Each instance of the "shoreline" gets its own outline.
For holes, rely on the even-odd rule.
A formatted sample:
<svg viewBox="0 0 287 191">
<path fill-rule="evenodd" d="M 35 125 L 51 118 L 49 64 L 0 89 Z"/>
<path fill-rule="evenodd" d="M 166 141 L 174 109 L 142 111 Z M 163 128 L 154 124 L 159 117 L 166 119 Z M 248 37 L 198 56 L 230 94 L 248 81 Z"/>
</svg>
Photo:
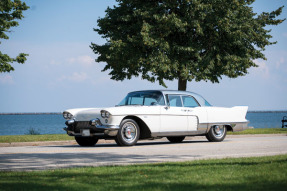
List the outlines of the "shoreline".
<svg viewBox="0 0 287 191">
<path fill-rule="evenodd" d="M 0 113 L 0 115 L 62 115 L 62 112 L 18 112 L 20 113 L 17 112 L 13 113 Z M 247 111 L 247 113 L 287 113 L 287 110 L 262 110 L 254 111 L 250 110 L 252 111 Z"/>
<path fill-rule="evenodd" d="M 21 113 L 0 113 L 0 115 L 62 115 L 62 113 L 60 112 L 29 112 L 25 113 L 27 112 L 23 112 Z"/>
</svg>

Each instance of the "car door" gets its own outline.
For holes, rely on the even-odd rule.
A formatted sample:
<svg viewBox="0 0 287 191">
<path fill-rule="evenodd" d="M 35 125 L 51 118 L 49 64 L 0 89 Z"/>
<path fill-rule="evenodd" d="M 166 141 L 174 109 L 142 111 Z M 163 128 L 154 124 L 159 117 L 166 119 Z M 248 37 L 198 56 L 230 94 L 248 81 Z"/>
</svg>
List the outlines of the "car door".
<svg viewBox="0 0 287 191">
<path fill-rule="evenodd" d="M 165 106 L 161 107 L 161 125 L 160 132 L 186 132 L 188 129 L 188 118 L 187 114 L 188 114 L 183 106 L 181 96 L 179 95 L 166 95 L 166 101 L 168 102 L 168 106 Z"/>
<path fill-rule="evenodd" d="M 198 102 L 191 96 L 182 96 L 183 104 L 185 108 L 185 112 L 187 113 L 188 117 L 188 125 L 187 130 L 190 131 L 197 131 L 198 127 L 198 123 L 197 108 L 200 106 Z"/>
</svg>

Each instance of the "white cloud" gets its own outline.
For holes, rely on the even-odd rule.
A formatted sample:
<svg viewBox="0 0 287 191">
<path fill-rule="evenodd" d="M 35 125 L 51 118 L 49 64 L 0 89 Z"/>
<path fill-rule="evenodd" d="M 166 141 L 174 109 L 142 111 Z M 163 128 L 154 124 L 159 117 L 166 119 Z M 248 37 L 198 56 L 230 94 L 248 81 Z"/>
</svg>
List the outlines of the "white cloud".
<svg viewBox="0 0 287 191">
<path fill-rule="evenodd" d="M 285 61 L 285 60 L 282 56 L 279 61 L 276 62 L 276 69 L 278 69 Z"/>
<path fill-rule="evenodd" d="M 70 78 L 71 81 L 80 82 L 85 81 L 88 77 L 86 73 L 82 72 L 80 73 L 74 72 L 72 76 Z"/>
<path fill-rule="evenodd" d="M 61 81 L 67 81 L 78 82 L 82 82 L 88 79 L 88 75 L 84 72 L 79 72 L 81 73 L 75 72 L 71 75 L 69 76 L 63 76 L 58 80 Z"/>
<path fill-rule="evenodd" d="M 83 66 L 88 67 L 92 66 L 94 62 L 94 60 L 91 56 L 85 55 L 82 56 L 74 57 L 67 59 L 68 63 L 73 64 L 79 64 Z"/>
<path fill-rule="evenodd" d="M 88 56 L 80 56 L 79 55 L 78 60 L 81 64 L 86 64 L 90 65 L 90 64 L 94 63 L 94 59 L 92 57 Z"/>
<path fill-rule="evenodd" d="M 3 74 L 5 75 L 1 74 L 0 77 L 0 83 L 3 84 L 14 84 L 14 82 L 12 76 L 8 74 Z"/>
<path fill-rule="evenodd" d="M 58 61 L 52 60 L 50 61 L 50 65 L 61 65 L 62 63 Z"/>
<path fill-rule="evenodd" d="M 260 74 L 263 78 L 267 78 L 266 79 L 270 77 L 269 69 L 266 63 L 267 62 L 256 60 L 254 60 L 254 63 L 259 66 L 257 68 L 253 68 L 253 72 L 254 70 L 259 76 Z"/>
<path fill-rule="evenodd" d="M 67 59 L 68 63 L 72 63 L 71 64 L 76 62 L 76 59 L 74 58 L 71 58 Z"/>
</svg>

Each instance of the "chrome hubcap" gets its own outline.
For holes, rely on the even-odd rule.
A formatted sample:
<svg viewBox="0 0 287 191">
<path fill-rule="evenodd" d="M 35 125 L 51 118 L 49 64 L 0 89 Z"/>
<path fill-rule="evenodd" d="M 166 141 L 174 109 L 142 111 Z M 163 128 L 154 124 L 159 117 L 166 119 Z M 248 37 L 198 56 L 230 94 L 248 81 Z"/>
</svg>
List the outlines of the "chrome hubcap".
<svg viewBox="0 0 287 191">
<path fill-rule="evenodd" d="M 223 136 L 225 132 L 225 130 L 224 126 L 220 126 L 216 125 L 217 126 L 213 126 L 213 131 L 215 136 L 219 138 Z"/>
<path fill-rule="evenodd" d="M 125 123 L 122 127 L 121 133 L 123 138 L 126 142 L 133 142 L 135 139 L 137 135 L 137 131 L 136 126 L 132 123 L 129 122 Z"/>
</svg>

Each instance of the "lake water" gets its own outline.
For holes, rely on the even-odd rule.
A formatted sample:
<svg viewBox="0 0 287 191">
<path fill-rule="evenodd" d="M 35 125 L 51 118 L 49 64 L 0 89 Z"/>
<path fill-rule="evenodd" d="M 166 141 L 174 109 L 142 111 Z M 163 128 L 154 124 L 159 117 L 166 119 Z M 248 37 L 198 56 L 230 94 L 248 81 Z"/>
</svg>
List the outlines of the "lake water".
<svg viewBox="0 0 287 191">
<path fill-rule="evenodd" d="M 32 114 L 28 115 L 0 115 L 0 135 L 20 135 L 29 134 L 29 130 L 33 129 L 41 134 L 63 134 L 67 133 L 63 129 L 65 126 L 65 119 L 59 114 Z M 285 112 L 248 112 L 246 118 L 250 121 L 249 126 L 256 128 L 281 128 L 282 123 L 281 122 L 283 116 L 287 116 L 287 111 Z"/>
</svg>

